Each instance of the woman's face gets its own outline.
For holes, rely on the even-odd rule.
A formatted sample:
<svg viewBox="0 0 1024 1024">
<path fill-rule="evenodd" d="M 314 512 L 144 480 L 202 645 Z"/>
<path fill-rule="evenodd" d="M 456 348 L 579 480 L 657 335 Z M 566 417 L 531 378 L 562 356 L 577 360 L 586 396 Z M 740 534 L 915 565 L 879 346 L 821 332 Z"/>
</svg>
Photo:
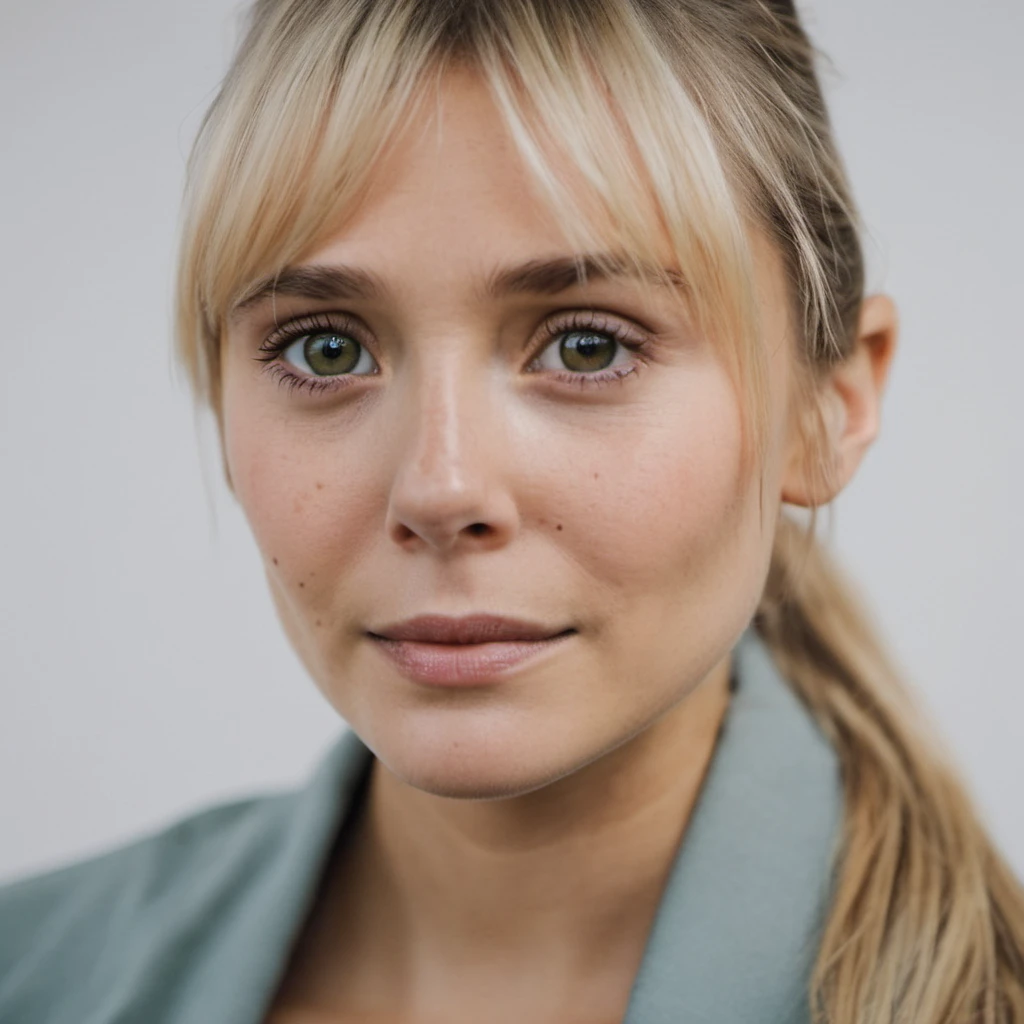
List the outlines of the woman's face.
<svg viewBox="0 0 1024 1024">
<path fill-rule="evenodd" d="M 765 579 L 789 444 L 786 410 L 791 346 L 781 265 L 761 239 L 755 239 L 763 313 L 770 336 L 773 406 L 763 519 L 756 478 L 741 478 L 741 413 L 738 396 L 711 342 L 691 329 L 679 293 L 663 289 L 646 302 L 637 283 L 626 277 L 591 281 L 550 294 L 532 291 L 486 294 L 487 280 L 506 268 L 568 254 L 567 246 L 537 199 L 483 87 L 467 74 L 451 75 L 443 93 L 443 125 L 420 123 L 393 148 L 356 218 L 302 265 L 356 268 L 379 281 L 380 294 L 358 298 L 291 294 L 288 288 L 240 313 L 225 337 L 223 439 L 233 488 L 253 528 L 284 630 L 326 698 L 392 772 L 418 788 L 449 795 L 480 796 L 525 793 L 584 766 L 654 724 L 720 667 L 754 612 Z M 533 620 L 555 633 L 575 631 L 495 681 L 460 687 L 428 685 L 404 674 L 368 633 L 417 615 L 478 613 Z M 289 348 L 273 362 L 260 349 L 278 326 L 302 317 Z"/>
</svg>

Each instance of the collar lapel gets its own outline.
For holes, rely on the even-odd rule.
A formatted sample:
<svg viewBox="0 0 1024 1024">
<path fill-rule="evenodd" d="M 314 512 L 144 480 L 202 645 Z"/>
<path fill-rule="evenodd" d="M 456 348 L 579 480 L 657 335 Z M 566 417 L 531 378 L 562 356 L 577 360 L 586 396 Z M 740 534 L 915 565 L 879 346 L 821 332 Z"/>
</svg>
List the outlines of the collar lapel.
<svg viewBox="0 0 1024 1024">
<path fill-rule="evenodd" d="M 668 878 L 623 1024 L 803 1024 L 808 1018 L 805 992 L 829 891 L 829 862 L 842 811 L 838 766 L 834 752 L 778 672 L 764 644 L 750 626 L 733 651 L 735 691 L 696 807 Z M 242 1024 L 261 1019 L 298 931 L 310 908 L 334 838 L 373 759 L 356 734 L 346 731 L 329 751 L 306 787 L 273 804 L 279 845 L 264 868 L 266 875 L 234 923 L 234 941 L 220 944 L 210 962 L 202 999 L 185 1005 L 177 1019 L 190 1024 L 214 1020 Z M 225 1000 L 211 1014 L 216 992 Z"/>
<path fill-rule="evenodd" d="M 838 760 L 833 750 L 778 671 L 765 644 L 750 625 L 734 649 L 734 693 L 704 785 L 668 879 L 631 997 L 624 1024 L 800 1024 L 809 1020 L 807 989 L 829 896 L 831 859 L 841 822 L 842 802 Z"/>
</svg>

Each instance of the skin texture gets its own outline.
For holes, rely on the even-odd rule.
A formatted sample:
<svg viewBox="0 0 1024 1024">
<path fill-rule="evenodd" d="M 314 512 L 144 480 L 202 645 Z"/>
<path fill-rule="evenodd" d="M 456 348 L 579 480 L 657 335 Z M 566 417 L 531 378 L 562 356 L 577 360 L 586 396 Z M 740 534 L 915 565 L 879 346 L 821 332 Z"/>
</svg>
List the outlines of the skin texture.
<svg viewBox="0 0 1024 1024">
<path fill-rule="evenodd" d="M 278 295 L 233 322 L 224 341 L 223 442 L 232 487 L 252 527 L 283 626 L 319 689 L 377 756 L 362 812 L 343 836 L 277 1001 L 275 1020 L 517 1021 L 621 1020 L 666 874 L 698 793 L 728 701 L 729 652 L 757 608 L 781 503 L 825 503 L 846 485 L 878 430 L 878 405 L 897 337 L 895 309 L 883 295 L 865 301 L 856 351 L 825 388 L 835 490 L 816 492 L 803 473 L 805 452 L 793 426 L 793 340 L 782 264 L 765 238 L 754 232 L 759 292 L 768 335 L 773 408 L 763 516 L 755 478 L 742 479 L 740 400 L 712 343 L 693 332 L 678 294 L 662 291 L 647 301 L 629 279 L 588 283 L 558 295 L 482 300 L 478 286 L 492 268 L 569 252 L 538 198 L 482 86 L 468 73 L 452 73 L 443 91 L 443 125 L 418 123 L 392 149 L 357 215 L 304 264 L 349 264 L 375 272 L 389 284 L 387 299 L 343 303 Z M 405 678 L 364 633 L 386 623 L 428 612 L 456 615 L 485 612 L 530 618 L 577 634 L 501 683 L 458 690 L 431 690 Z M 254 359 L 277 322 L 328 310 L 366 352 L 339 388 L 314 394 L 282 386 L 280 371 L 309 376 L 308 368 Z M 597 388 L 558 378 L 586 374 L 558 354 L 567 326 L 544 332 L 554 313 L 590 310 L 635 338 L 651 335 L 642 353 L 615 347 L 605 362 L 637 372 Z"/>
</svg>

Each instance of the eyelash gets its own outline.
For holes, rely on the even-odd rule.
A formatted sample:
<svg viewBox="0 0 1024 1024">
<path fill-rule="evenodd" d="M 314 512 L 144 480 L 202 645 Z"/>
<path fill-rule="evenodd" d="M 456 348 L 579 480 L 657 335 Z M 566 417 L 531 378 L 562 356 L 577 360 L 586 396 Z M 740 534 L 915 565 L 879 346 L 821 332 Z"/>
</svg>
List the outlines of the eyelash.
<svg viewBox="0 0 1024 1024">
<path fill-rule="evenodd" d="M 275 377 L 281 385 L 292 391 L 303 391 L 314 394 L 352 386 L 344 381 L 377 374 L 343 374 L 320 377 L 293 372 L 282 358 L 285 351 L 298 340 L 318 333 L 333 332 L 350 336 L 366 349 L 350 321 L 344 316 L 328 314 L 309 314 L 295 319 L 281 326 L 263 342 L 255 359 L 266 364 L 265 371 Z M 545 339 L 534 355 L 531 365 L 536 362 L 551 343 L 563 335 L 579 331 L 588 331 L 608 337 L 630 352 L 640 353 L 652 340 L 645 334 L 635 335 L 596 310 L 558 316 L 545 325 Z M 640 358 L 629 365 L 611 368 L 593 373 L 578 371 L 552 372 L 554 377 L 582 390 L 618 383 L 635 374 L 647 360 Z"/>
</svg>

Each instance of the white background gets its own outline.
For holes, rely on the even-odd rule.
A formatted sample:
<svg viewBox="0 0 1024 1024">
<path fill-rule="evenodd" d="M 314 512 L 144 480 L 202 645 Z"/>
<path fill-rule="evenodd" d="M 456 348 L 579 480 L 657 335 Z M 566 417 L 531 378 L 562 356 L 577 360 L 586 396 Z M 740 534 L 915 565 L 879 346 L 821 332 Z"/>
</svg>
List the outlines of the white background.
<svg viewBox="0 0 1024 1024">
<path fill-rule="evenodd" d="M 210 803 L 300 781 L 344 725 L 305 675 L 279 630 L 247 527 L 222 486 L 213 444 L 198 441 L 189 396 L 170 368 L 170 293 L 185 154 L 232 51 L 239 5 L 225 1 L 0 0 L 0 332 L 0 879 L 43 869 L 105 849 Z M 887 397 L 882 438 L 835 509 L 836 546 L 866 592 L 890 644 L 950 745 L 1001 847 L 1024 877 L 1024 708 L 1020 652 L 1024 566 L 1020 536 L 1024 459 L 1024 329 L 1021 325 L 1024 145 L 1022 129 L 1024 5 L 1011 0 L 818 0 L 808 6 L 807 26 L 839 70 L 826 80 L 841 145 L 868 225 L 872 289 L 890 290 L 902 308 L 903 334 Z"/>
</svg>

